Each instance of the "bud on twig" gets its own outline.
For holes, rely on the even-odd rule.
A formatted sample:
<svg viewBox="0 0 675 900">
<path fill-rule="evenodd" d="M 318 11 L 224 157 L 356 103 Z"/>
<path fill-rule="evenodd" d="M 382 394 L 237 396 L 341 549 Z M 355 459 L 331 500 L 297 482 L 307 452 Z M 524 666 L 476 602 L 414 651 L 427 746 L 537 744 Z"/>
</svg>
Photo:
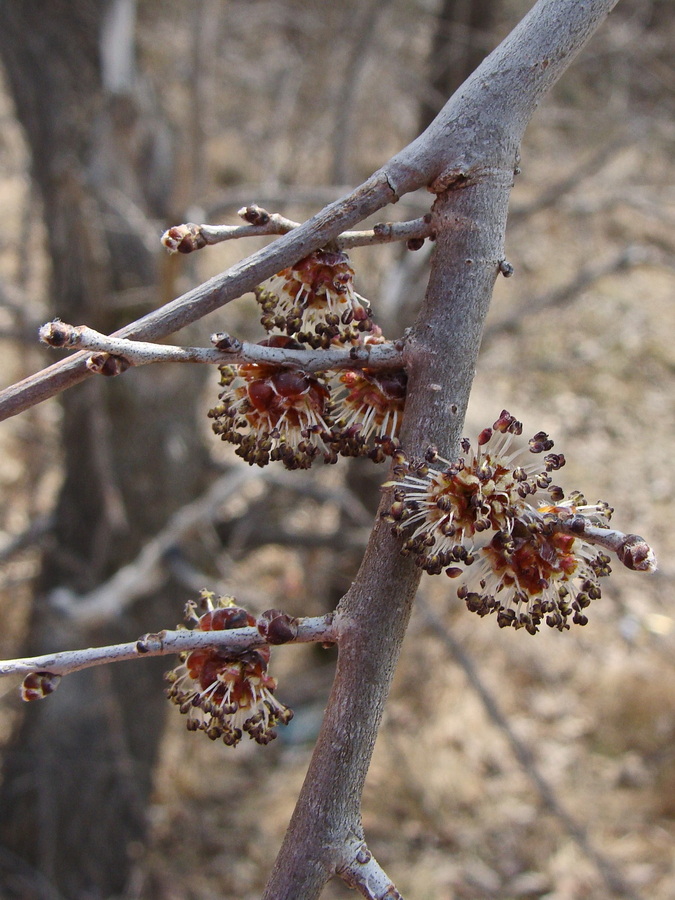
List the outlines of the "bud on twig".
<svg viewBox="0 0 675 900">
<path fill-rule="evenodd" d="M 298 631 L 298 624 L 297 619 L 286 614 L 282 611 L 277 609 L 271 609 L 262 613 L 257 619 L 256 626 L 261 636 L 271 645 L 277 645 L 287 643 L 295 639 Z"/>
</svg>

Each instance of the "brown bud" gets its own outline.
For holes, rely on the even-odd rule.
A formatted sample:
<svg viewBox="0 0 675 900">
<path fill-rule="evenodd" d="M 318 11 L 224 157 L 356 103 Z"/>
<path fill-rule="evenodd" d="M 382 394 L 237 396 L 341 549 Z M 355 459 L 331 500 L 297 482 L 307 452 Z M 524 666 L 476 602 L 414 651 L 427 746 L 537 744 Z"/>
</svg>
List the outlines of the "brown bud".
<svg viewBox="0 0 675 900">
<path fill-rule="evenodd" d="M 43 326 L 39 330 L 39 337 L 42 342 L 56 348 L 68 346 L 74 342 L 75 335 L 72 328 L 59 320 L 56 319 L 51 322 Z"/>
<path fill-rule="evenodd" d="M 251 225 L 259 226 L 268 224 L 270 220 L 270 214 L 265 210 L 256 204 L 252 204 L 239 210 L 238 215 Z"/>
<path fill-rule="evenodd" d="M 237 353 L 241 351 L 242 347 L 242 343 L 236 338 L 224 332 L 218 332 L 213 334 L 212 333 L 210 340 L 214 344 L 215 348 L 224 352 L 228 352 Z"/>
<path fill-rule="evenodd" d="M 274 645 L 283 644 L 294 640 L 297 635 L 298 627 L 297 619 L 286 614 L 280 610 L 276 609 L 272 609 L 264 612 L 257 619 L 256 626 L 261 636 L 270 644 Z"/>
<path fill-rule="evenodd" d="M 103 352 L 92 354 L 88 359 L 85 366 L 94 373 L 109 377 L 113 377 L 121 374 L 127 370 L 131 364 L 126 358 L 119 356 Z"/>
<path fill-rule="evenodd" d="M 34 700 L 43 699 L 54 691 L 57 687 L 61 679 L 60 675 L 44 671 L 30 673 L 24 679 L 21 686 L 21 692 L 22 700 L 29 702 Z"/>
<path fill-rule="evenodd" d="M 178 252 L 186 254 L 203 248 L 207 242 L 203 234 L 199 225 L 192 223 L 187 223 L 179 226 L 174 226 L 166 231 L 162 237 L 161 242 L 170 252 Z"/>
<path fill-rule="evenodd" d="M 425 238 L 412 238 L 407 241 L 407 249 L 411 251 L 416 251 L 422 248 L 424 244 Z"/>
<path fill-rule="evenodd" d="M 627 568 L 637 571 L 655 571 L 656 567 L 656 560 L 653 551 L 647 543 L 641 536 L 634 534 L 628 534 L 625 538 L 621 545 L 616 552 L 619 559 Z"/>
</svg>

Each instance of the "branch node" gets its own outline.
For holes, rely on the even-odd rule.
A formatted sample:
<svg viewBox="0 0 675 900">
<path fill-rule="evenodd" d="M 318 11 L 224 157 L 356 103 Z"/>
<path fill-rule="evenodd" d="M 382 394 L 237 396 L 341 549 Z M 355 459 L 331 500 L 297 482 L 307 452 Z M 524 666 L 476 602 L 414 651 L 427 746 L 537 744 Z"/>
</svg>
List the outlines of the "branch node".
<svg viewBox="0 0 675 900">
<path fill-rule="evenodd" d="M 511 277 L 514 273 L 514 267 L 506 258 L 502 258 L 498 264 L 500 273 L 506 278 Z"/>
<path fill-rule="evenodd" d="M 21 687 L 21 696 L 23 701 L 28 702 L 40 699 L 44 699 L 56 689 L 62 676 L 46 671 L 37 672 L 29 673 L 23 680 Z"/>
<path fill-rule="evenodd" d="M 40 341 L 54 348 L 69 347 L 77 344 L 79 336 L 73 327 L 63 322 L 58 318 L 40 327 L 38 333 Z"/>
<path fill-rule="evenodd" d="M 656 570 L 656 558 L 651 548 L 645 540 L 640 536 L 636 534 L 628 534 L 617 550 L 617 555 L 620 561 L 628 568 L 635 571 L 643 571 L 652 572 Z"/>
<path fill-rule="evenodd" d="M 268 644 L 275 645 L 285 644 L 296 639 L 298 631 L 298 620 L 278 609 L 271 609 L 262 613 L 258 618 L 256 625 L 258 631 Z"/>
<path fill-rule="evenodd" d="M 251 204 L 239 210 L 237 214 L 248 223 L 252 225 L 259 226 L 267 225 L 270 221 L 271 217 L 269 212 L 256 204 Z"/>
<path fill-rule="evenodd" d="M 214 344 L 215 348 L 223 352 L 230 353 L 240 353 L 242 349 L 242 342 L 235 337 L 224 332 L 218 332 L 211 335 L 210 340 Z"/>
<path fill-rule="evenodd" d="M 185 254 L 198 250 L 206 246 L 207 242 L 200 225 L 193 223 L 186 223 L 169 228 L 162 236 L 161 242 L 171 254 L 177 252 Z"/>
<path fill-rule="evenodd" d="M 136 651 L 140 654 L 145 654 L 151 652 L 160 653 L 163 648 L 166 631 L 164 630 L 157 633 L 149 633 L 141 637 L 136 643 Z"/>
<path fill-rule="evenodd" d="M 87 359 L 86 366 L 91 372 L 108 377 L 118 376 L 124 372 L 131 366 L 131 362 L 124 357 L 103 352 L 93 354 Z"/>
</svg>

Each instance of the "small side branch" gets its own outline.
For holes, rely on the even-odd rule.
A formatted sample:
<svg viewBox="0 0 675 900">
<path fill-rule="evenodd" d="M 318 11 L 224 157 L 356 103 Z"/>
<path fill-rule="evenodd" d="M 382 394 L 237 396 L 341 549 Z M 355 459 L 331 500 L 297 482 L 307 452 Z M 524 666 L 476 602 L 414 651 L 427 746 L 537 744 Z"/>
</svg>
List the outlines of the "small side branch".
<svg viewBox="0 0 675 900">
<path fill-rule="evenodd" d="M 330 350 L 297 350 L 266 346 L 242 341 L 223 333 L 212 335 L 215 348 L 187 347 L 138 341 L 104 335 L 87 326 L 74 326 L 56 320 L 42 326 L 39 331 L 40 340 L 49 346 L 62 349 L 95 351 L 87 362 L 87 367 L 98 374 L 110 376 L 120 374 L 130 367 L 162 362 L 197 363 L 219 365 L 250 363 L 270 364 L 314 372 L 347 368 L 367 368 L 375 370 L 403 368 L 403 342 L 399 341 Z"/>
<path fill-rule="evenodd" d="M 148 634 L 133 642 L 108 646 L 60 652 L 34 657 L 0 661 L 0 677 L 15 675 L 25 676 L 34 673 L 48 673 L 53 676 L 62 676 L 89 667 L 138 658 L 170 655 L 207 647 L 217 647 L 236 653 L 268 642 L 255 626 L 221 631 L 177 630 L 165 630 L 152 634 Z M 332 614 L 318 617 L 310 617 L 294 620 L 298 632 L 286 643 L 304 643 L 311 642 L 334 643 L 337 637 Z"/>
<path fill-rule="evenodd" d="M 381 867 L 364 842 L 360 841 L 352 861 L 342 868 L 338 870 L 338 874 L 351 889 L 355 889 L 363 896 L 369 900 L 403 900 L 402 896 L 386 873 Z"/>
<path fill-rule="evenodd" d="M 169 252 L 187 254 L 211 245 L 238 238 L 287 234 L 301 225 L 281 215 L 269 212 L 255 204 L 239 210 L 239 214 L 248 224 L 239 226 L 186 223 L 169 228 L 162 236 L 161 242 Z M 427 238 L 433 239 L 434 235 L 430 214 L 418 219 L 399 223 L 379 223 L 371 230 L 345 232 L 337 237 L 334 242 L 340 249 L 350 249 L 355 247 L 399 241 L 407 241 L 410 249 L 418 249 Z"/>
<path fill-rule="evenodd" d="M 581 516 L 574 516 L 568 520 L 561 519 L 556 524 L 556 529 L 584 539 L 592 544 L 601 546 L 613 552 L 626 567 L 632 570 L 652 573 L 657 569 L 657 563 L 655 554 L 644 538 L 636 534 L 627 534 L 614 529 L 595 526 L 591 524 Z"/>
</svg>

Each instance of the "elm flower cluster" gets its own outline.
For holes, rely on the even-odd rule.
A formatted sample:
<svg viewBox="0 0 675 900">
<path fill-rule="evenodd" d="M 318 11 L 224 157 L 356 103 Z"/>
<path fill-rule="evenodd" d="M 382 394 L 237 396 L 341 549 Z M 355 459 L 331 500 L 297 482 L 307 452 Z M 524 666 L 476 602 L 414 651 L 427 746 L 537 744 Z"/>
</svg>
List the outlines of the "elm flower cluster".
<svg viewBox="0 0 675 900">
<path fill-rule="evenodd" d="M 179 706 L 180 712 L 187 715 L 187 728 L 191 731 L 202 731 L 212 740 L 222 739 L 227 746 L 236 746 L 245 732 L 259 744 L 267 744 L 276 737 L 276 727 L 291 720 L 294 713 L 275 698 L 276 680 L 267 674 L 270 652 L 268 645 L 236 653 L 218 648 L 204 648 L 181 654 L 181 664 L 165 676 L 170 685 L 166 693 L 170 700 Z M 195 628 L 201 631 L 226 630 L 256 625 L 256 620 L 247 611 L 237 606 L 232 598 L 222 597 L 217 599 L 210 592 L 202 592 L 200 605 L 205 611 L 197 616 L 197 603 L 189 603 L 186 610 L 187 618 L 195 621 Z"/>
<path fill-rule="evenodd" d="M 565 501 L 562 489 L 552 483 L 552 473 L 565 466 L 564 456 L 550 452 L 554 444 L 544 432 L 538 432 L 522 450 L 513 446 L 514 438 L 522 434 L 522 425 L 504 409 L 493 426 L 480 433 L 476 448 L 465 438 L 460 445 L 464 455 L 451 463 L 430 450 L 424 460 L 409 460 L 400 451 L 395 457 L 394 498 L 388 516 L 395 534 L 403 538 L 402 553 L 413 555 L 417 564 L 431 575 L 444 572 L 451 578 L 464 577 L 457 595 L 466 602 L 467 608 L 481 616 L 495 614 L 500 627 L 524 628 L 535 634 L 542 622 L 561 631 L 588 622 L 584 611 L 592 600 L 600 598 L 599 579 L 610 574 L 610 558 L 584 537 L 584 526 L 608 530 L 612 510 L 604 501 L 589 505 L 577 491 Z"/>
<path fill-rule="evenodd" d="M 334 444 L 343 456 L 367 456 L 380 463 L 398 446 L 398 436 L 403 415 L 407 386 L 407 374 L 403 369 L 386 372 L 378 372 L 365 369 L 349 369 L 335 373 L 329 384 L 331 392 L 331 418 Z M 384 340 L 378 327 L 374 326 L 373 332 L 364 337 L 362 344 L 380 343 Z"/>
<path fill-rule="evenodd" d="M 371 330 L 373 325 L 368 301 L 356 293 L 353 286 L 354 273 L 347 255 L 341 251 L 317 250 L 261 284 L 254 292 L 262 310 L 261 322 L 268 331 L 278 330 L 315 349 L 326 349 L 336 341 L 343 343 L 358 342 L 361 335 Z"/>
<path fill-rule="evenodd" d="M 347 370 L 336 375 L 331 384 L 333 391 L 333 402 L 332 409 L 334 444 L 342 455 L 354 457 L 367 455 L 376 462 L 383 461 L 397 444 L 397 439 L 403 414 L 407 383 L 406 373 L 402 370 L 378 373 L 365 369 L 361 370 Z"/>
<path fill-rule="evenodd" d="M 249 363 L 240 365 L 220 367 L 222 391 L 219 396 L 221 403 L 207 413 L 213 421 L 213 430 L 223 440 L 236 445 L 236 453 L 251 465 L 266 466 L 270 461 L 281 460 L 287 469 L 304 469 L 310 467 L 315 458 L 322 455 L 326 462 L 335 462 L 338 456 L 330 443 L 330 429 L 325 417 L 328 409 L 329 391 L 324 380 L 320 377 L 274 365 Z M 297 349 L 300 345 L 288 336 L 276 335 L 260 343 L 264 345 Z"/>
<path fill-rule="evenodd" d="M 208 412 L 216 435 L 237 446 L 235 452 L 251 465 L 264 466 L 279 459 L 288 469 L 309 468 L 316 459 L 332 464 L 341 456 L 366 456 L 379 463 L 394 452 L 404 409 L 407 381 L 405 370 L 381 372 L 359 367 L 321 376 L 268 363 L 248 363 L 221 366 L 220 403 Z M 384 342 L 380 328 L 372 322 L 369 304 L 353 290 L 353 271 L 346 254 L 340 251 L 318 250 L 259 285 L 255 294 L 263 309 L 262 322 L 271 335 L 259 345 L 298 350 L 307 344 L 315 350 L 347 346 L 355 347 Z"/>
</svg>

